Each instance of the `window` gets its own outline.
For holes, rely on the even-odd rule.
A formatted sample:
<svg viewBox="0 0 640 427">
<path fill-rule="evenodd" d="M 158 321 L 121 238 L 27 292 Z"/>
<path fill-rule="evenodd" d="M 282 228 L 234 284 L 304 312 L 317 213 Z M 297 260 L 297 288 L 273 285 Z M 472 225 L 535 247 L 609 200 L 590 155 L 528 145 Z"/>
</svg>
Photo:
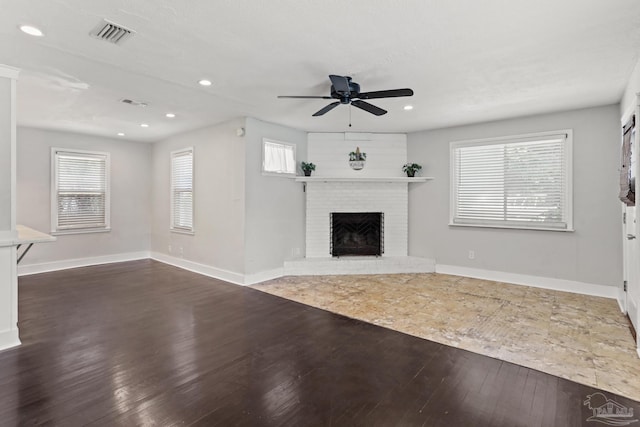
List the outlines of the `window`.
<svg viewBox="0 0 640 427">
<path fill-rule="evenodd" d="M 635 116 L 633 116 L 629 122 L 623 127 L 622 161 L 620 171 L 620 192 L 619 196 L 620 200 L 628 206 L 635 206 L 635 168 L 636 170 L 634 152 L 636 148 L 635 145 L 635 134 L 636 130 L 635 123 Z"/>
<path fill-rule="evenodd" d="M 451 212 L 451 225 L 463 225 L 572 231 L 572 193 L 571 182 L 572 130 L 561 131 L 486 140 L 451 142 L 451 181 L 452 185 Z"/>
<path fill-rule="evenodd" d="M 296 145 L 263 139 L 263 173 L 268 174 L 273 174 L 296 175 Z"/>
<path fill-rule="evenodd" d="M 173 152 L 171 154 L 171 229 L 174 231 L 190 233 L 193 232 L 193 147 Z"/>
<path fill-rule="evenodd" d="M 52 232 L 58 234 L 80 232 L 90 232 L 109 231 L 110 224 L 109 211 L 110 200 L 109 193 L 109 154 L 107 153 L 52 148 L 52 195 L 51 199 L 52 225 Z"/>
</svg>

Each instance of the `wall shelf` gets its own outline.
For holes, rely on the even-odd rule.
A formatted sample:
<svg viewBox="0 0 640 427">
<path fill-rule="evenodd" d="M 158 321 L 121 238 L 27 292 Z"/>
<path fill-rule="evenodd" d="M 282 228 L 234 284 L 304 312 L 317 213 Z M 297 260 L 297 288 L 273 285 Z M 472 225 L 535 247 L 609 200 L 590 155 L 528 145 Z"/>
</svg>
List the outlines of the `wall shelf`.
<svg viewBox="0 0 640 427">
<path fill-rule="evenodd" d="M 377 182 L 400 183 L 405 183 L 424 182 L 435 179 L 432 177 L 415 177 L 411 178 L 407 177 L 332 177 L 310 176 L 311 177 L 303 176 L 296 176 L 295 181 L 300 182 Z"/>
</svg>

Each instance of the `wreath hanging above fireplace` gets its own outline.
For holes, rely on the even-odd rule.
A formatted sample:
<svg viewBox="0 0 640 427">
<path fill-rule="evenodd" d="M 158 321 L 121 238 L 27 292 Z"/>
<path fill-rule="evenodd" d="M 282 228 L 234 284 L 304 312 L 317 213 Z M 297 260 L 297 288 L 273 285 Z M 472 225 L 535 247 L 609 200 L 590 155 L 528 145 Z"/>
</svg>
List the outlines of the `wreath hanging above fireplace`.
<svg viewBox="0 0 640 427">
<path fill-rule="evenodd" d="M 366 160 L 366 153 L 360 151 L 359 147 L 357 147 L 356 150 L 349 153 L 349 164 L 352 169 L 356 170 L 360 170 L 364 167 Z"/>
</svg>

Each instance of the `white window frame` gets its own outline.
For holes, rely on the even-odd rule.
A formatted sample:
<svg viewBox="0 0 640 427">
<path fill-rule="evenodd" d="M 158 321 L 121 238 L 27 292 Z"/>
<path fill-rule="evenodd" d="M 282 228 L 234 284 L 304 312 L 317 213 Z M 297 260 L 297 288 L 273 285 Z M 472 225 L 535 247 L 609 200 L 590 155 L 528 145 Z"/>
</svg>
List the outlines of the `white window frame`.
<svg viewBox="0 0 640 427">
<path fill-rule="evenodd" d="M 520 229 L 573 232 L 573 148 L 573 129 L 563 129 L 562 130 L 498 137 L 450 142 L 450 205 L 449 226 Z M 512 143 L 549 139 L 555 136 L 565 136 L 564 147 L 564 167 L 565 191 L 563 195 L 564 211 L 564 222 L 567 227 L 556 227 L 537 222 L 533 223 L 512 221 L 506 221 L 502 223 L 498 221 L 469 220 L 459 221 L 455 218 L 457 210 L 457 188 L 455 156 L 455 149 L 463 147 Z"/>
<path fill-rule="evenodd" d="M 262 151 L 262 174 L 266 176 L 274 176 L 295 177 L 297 168 L 297 161 L 296 144 L 284 142 L 267 138 L 263 138 Z M 275 144 L 284 146 L 291 147 L 293 152 L 293 171 L 289 172 L 285 171 L 270 171 L 266 170 L 266 163 L 265 159 L 266 155 L 266 148 L 267 144 Z"/>
<path fill-rule="evenodd" d="M 51 193 L 50 197 L 51 203 L 51 233 L 55 235 L 72 234 L 89 233 L 108 232 L 111 230 L 110 225 L 110 153 L 104 152 L 60 148 L 56 147 L 51 147 Z M 58 203 L 59 171 L 57 165 L 57 159 L 58 153 L 89 157 L 104 157 L 105 167 L 105 200 L 104 204 L 105 218 L 105 224 L 101 226 L 93 226 L 89 227 L 80 225 L 73 225 L 60 227 L 58 223 Z"/>
<path fill-rule="evenodd" d="M 170 172 L 170 231 L 177 233 L 194 235 L 195 219 L 195 156 L 194 147 L 188 147 L 179 150 L 171 151 L 169 164 Z M 191 188 L 192 197 L 191 200 L 191 227 L 178 226 L 175 224 L 174 209 L 174 180 L 173 159 L 176 157 L 190 152 L 192 161 Z"/>
</svg>

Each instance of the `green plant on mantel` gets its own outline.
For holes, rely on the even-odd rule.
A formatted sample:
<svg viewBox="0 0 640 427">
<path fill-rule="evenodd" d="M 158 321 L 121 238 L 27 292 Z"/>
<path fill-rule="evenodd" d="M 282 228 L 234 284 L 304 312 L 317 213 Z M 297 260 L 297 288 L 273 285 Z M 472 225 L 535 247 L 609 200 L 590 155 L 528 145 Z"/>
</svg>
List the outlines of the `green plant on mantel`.
<svg viewBox="0 0 640 427">
<path fill-rule="evenodd" d="M 313 171 L 316 169 L 316 165 L 312 163 L 308 163 L 303 161 L 302 163 L 301 161 L 301 168 L 305 176 L 310 176 L 312 171 Z"/>
<path fill-rule="evenodd" d="M 416 172 L 422 169 L 422 166 L 416 163 L 408 163 L 403 166 L 402 170 L 406 173 L 408 177 L 414 177 Z"/>
</svg>

